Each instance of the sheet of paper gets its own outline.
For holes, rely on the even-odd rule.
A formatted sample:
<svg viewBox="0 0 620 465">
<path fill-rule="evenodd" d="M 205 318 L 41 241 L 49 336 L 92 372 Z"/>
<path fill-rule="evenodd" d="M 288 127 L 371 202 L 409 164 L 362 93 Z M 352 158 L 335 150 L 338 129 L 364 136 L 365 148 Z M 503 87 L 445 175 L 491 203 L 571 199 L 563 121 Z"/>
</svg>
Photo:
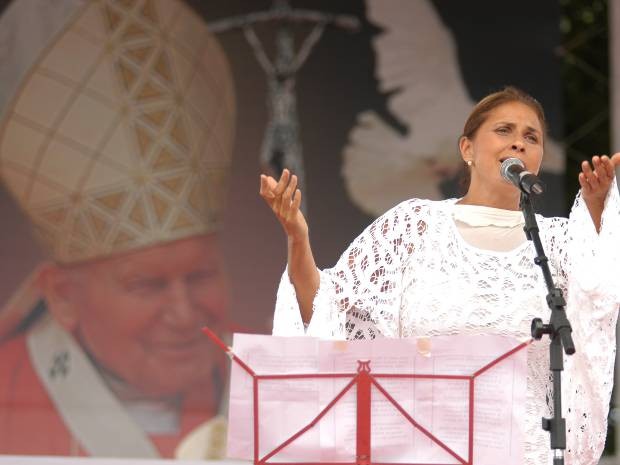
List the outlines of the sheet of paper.
<svg viewBox="0 0 620 465">
<path fill-rule="evenodd" d="M 257 335 L 234 334 L 233 352 L 260 375 L 339 373 L 343 378 L 264 380 L 258 381 L 259 457 L 263 457 L 307 425 L 350 383 L 358 368 L 358 360 L 370 360 L 371 375 L 421 428 L 415 427 L 374 385 L 371 391 L 372 441 L 373 462 L 459 463 L 452 453 L 467 460 L 469 455 L 470 377 L 487 364 L 520 344 L 515 339 L 498 336 L 446 336 L 420 341 L 413 339 L 378 339 L 371 341 L 329 341 L 306 337 L 289 338 Z M 474 463 L 481 464 L 521 465 L 523 461 L 523 432 L 526 379 L 526 349 L 522 349 L 474 378 Z M 356 390 L 353 386 L 314 426 L 270 458 L 270 462 L 287 461 L 354 461 L 356 442 Z M 230 457 L 252 460 L 254 455 L 253 378 L 233 362 L 230 398 L 228 452 Z M 462 375 L 469 379 L 398 379 L 381 377 L 386 374 Z"/>
</svg>

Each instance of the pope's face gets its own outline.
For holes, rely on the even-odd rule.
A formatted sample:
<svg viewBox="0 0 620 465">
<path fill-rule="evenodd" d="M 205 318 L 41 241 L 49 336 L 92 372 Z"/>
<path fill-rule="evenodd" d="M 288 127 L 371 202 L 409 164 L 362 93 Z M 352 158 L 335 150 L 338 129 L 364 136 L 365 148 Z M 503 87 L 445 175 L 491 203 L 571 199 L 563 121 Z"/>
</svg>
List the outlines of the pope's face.
<svg viewBox="0 0 620 465">
<path fill-rule="evenodd" d="M 208 324 L 217 334 L 222 332 L 228 304 L 227 284 L 215 235 L 186 239 L 73 268 L 75 288 L 71 298 L 75 313 L 72 329 L 79 341 L 104 368 L 150 396 L 174 395 L 201 388 L 206 395 L 213 380 L 214 369 L 223 361 L 222 352 L 201 332 L 201 327 Z"/>
</svg>

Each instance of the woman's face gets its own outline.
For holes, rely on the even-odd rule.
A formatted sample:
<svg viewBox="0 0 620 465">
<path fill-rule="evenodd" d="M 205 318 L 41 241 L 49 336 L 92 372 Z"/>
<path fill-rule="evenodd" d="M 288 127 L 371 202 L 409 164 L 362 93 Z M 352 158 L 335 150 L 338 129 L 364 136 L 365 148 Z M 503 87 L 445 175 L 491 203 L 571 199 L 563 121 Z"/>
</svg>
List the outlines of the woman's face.
<svg viewBox="0 0 620 465">
<path fill-rule="evenodd" d="M 520 102 L 508 102 L 497 107 L 490 112 L 484 123 L 480 126 L 472 139 L 462 138 L 460 145 L 461 153 L 465 161 L 472 160 L 470 189 L 498 190 L 503 191 L 516 188 L 502 178 L 500 172 L 501 162 L 508 158 L 513 157 L 520 159 L 524 164 L 527 170 L 535 173 L 539 171 L 543 154 L 543 136 L 542 126 L 535 112 L 528 106 Z"/>
</svg>

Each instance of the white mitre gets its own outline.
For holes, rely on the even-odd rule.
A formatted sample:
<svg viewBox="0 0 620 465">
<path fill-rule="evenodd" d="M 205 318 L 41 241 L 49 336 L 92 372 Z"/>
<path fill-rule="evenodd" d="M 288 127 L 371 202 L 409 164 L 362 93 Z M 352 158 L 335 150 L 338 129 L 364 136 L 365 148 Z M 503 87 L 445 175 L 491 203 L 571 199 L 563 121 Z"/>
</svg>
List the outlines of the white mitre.
<svg viewBox="0 0 620 465">
<path fill-rule="evenodd" d="M 32 221 L 37 236 L 56 262 L 74 263 L 213 231 L 219 226 L 232 152 L 235 114 L 232 77 L 224 53 L 201 19 L 180 0 L 117 0 L 73 1 L 77 8 L 41 50 L 20 80 L 12 99 L 5 108 L 0 128 L 0 174 L 13 196 Z M 25 56 L 14 52 L 13 57 Z"/>
</svg>

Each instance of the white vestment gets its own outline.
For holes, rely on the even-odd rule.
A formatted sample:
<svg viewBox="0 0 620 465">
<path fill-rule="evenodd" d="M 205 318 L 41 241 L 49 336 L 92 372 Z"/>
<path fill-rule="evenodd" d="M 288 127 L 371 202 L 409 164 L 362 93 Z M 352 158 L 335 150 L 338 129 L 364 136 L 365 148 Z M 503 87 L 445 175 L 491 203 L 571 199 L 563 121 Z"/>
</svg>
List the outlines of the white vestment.
<svg viewBox="0 0 620 465">
<path fill-rule="evenodd" d="M 312 318 L 306 330 L 300 316 L 294 289 L 285 270 L 278 292 L 273 331 L 274 335 L 309 335 L 326 338 L 359 339 L 379 337 L 414 337 L 459 334 L 499 334 L 522 338 L 529 337 L 531 320 L 537 316 L 548 322 L 551 313 L 545 301 L 547 292 L 541 270 L 534 263 L 535 251 L 532 242 L 525 241 L 508 251 L 486 250 L 471 245 L 460 233 L 454 218 L 455 200 L 435 201 L 412 199 L 398 205 L 377 219 L 348 248 L 334 267 L 320 272 L 320 286 L 314 301 Z M 620 290 L 611 278 L 616 275 L 620 260 L 614 237 L 620 229 L 620 203 L 614 182 L 605 204 L 600 232 L 596 231 L 581 195 L 577 197 L 569 218 L 537 218 L 544 247 L 555 283 L 564 291 L 577 354 L 565 358 L 562 388 L 563 414 L 567 422 L 567 464 L 596 464 L 601 455 L 606 437 L 608 408 L 612 389 L 615 352 L 615 332 Z M 549 435 L 541 429 L 541 416 L 549 417 L 553 390 L 549 379 L 548 338 L 529 345 L 525 429 L 525 464 L 530 465 L 549 463 Z"/>
</svg>

